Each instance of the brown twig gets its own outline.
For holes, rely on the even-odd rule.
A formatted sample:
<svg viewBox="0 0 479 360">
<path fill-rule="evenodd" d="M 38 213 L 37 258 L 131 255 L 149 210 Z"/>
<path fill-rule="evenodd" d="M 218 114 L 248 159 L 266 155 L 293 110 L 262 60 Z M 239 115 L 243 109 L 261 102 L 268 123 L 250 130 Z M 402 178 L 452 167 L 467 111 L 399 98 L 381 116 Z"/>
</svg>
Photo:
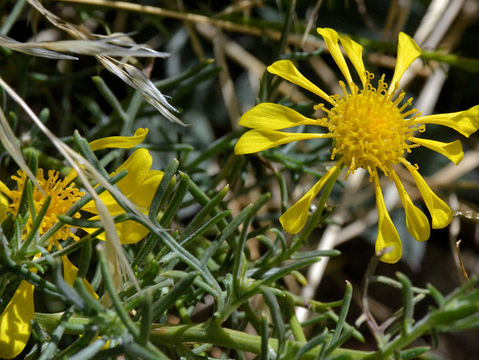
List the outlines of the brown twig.
<svg viewBox="0 0 479 360">
<path fill-rule="evenodd" d="M 456 247 L 455 247 L 459 263 L 461 269 L 465 279 L 465 281 L 469 281 L 469 277 L 467 273 L 463 263 L 462 258 L 460 251 L 460 246 L 461 240 L 459 240 L 455 243 Z"/>
<path fill-rule="evenodd" d="M 380 257 L 384 255 L 386 252 L 390 251 L 389 248 L 385 248 L 380 251 L 373 257 L 371 259 L 366 270 L 363 281 L 363 287 L 361 304 L 362 308 L 362 315 L 365 319 L 367 325 L 379 346 L 384 345 L 384 334 L 379 325 L 378 325 L 369 308 L 368 295 L 370 280 L 374 273 L 376 269 L 379 262 Z"/>
</svg>

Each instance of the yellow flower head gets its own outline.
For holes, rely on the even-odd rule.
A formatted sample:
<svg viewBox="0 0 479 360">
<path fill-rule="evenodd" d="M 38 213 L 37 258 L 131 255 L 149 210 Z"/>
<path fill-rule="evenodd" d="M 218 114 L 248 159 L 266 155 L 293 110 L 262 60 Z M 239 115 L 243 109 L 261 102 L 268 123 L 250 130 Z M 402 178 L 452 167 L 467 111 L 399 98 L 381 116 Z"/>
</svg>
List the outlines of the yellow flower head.
<svg viewBox="0 0 479 360">
<path fill-rule="evenodd" d="M 47 195 L 51 197 L 50 203 L 48 208 L 38 230 L 40 236 L 46 232 L 58 221 L 57 214 L 65 214 L 69 208 L 75 204 L 84 194 L 72 183 L 73 177 L 69 176 L 62 180 L 59 180 L 59 173 L 53 170 L 49 170 L 47 179 L 44 178 L 44 172 L 40 167 L 37 172 L 36 178 L 39 184 Z M 10 198 L 11 202 L 7 211 L 15 215 L 19 213 L 18 212 L 27 176 L 24 171 L 20 170 L 16 174 L 11 177 L 17 184 L 16 190 L 9 190 L 4 184 L 0 184 L 0 189 L 4 194 Z M 78 237 L 70 231 L 70 227 L 65 225 L 49 239 L 51 244 L 56 240 L 65 240 L 70 236 L 78 241 Z M 42 207 L 46 199 L 45 195 L 41 193 L 39 189 L 35 187 L 33 190 L 33 203 L 35 212 L 38 213 Z M 24 229 L 24 235 L 28 234 L 31 229 L 33 221 L 30 215 Z M 79 218 L 81 214 L 78 213 L 73 216 Z"/>
<path fill-rule="evenodd" d="M 315 109 L 324 111 L 327 116 L 320 119 L 308 118 L 289 108 L 274 103 L 263 103 L 256 106 L 242 116 L 239 124 L 252 129 L 243 134 L 235 146 L 235 154 L 252 153 L 300 140 L 323 138 L 333 138 L 331 159 L 337 161 L 309 191 L 280 217 L 281 224 L 289 233 L 299 233 L 306 223 L 311 202 L 331 176 L 344 165 L 347 169 L 346 177 L 360 167 L 366 169 L 374 183 L 378 213 L 378 236 L 376 242 L 376 252 L 388 247 L 392 249 L 380 259 L 385 262 L 393 263 L 401 259 L 402 249 L 399 236 L 386 209 L 379 181 L 378 169 L 394 181 L 406 214 L 406 223 L 408 230 L 416 240 L 423 241 L 429 238 L 430 232 L 429 222 L 425 214 L 412 203 L 393 167 L 402 165 L 409 171 L 417 186 L 431 215 L 432 228 L 442 228 L 448 225 L 452 218 L 452 211 L 429 187 L 417 170 L 417 165 L 413 165 L 404 158 L 415 147 L 424 146 L 445 156 L 456 164 L 462 160 L 463 152 L 460 140 L 447 143 L 416 137 L 414 133 L 426 131 L 426 124 L 437 124 L 449 127 L 468 137 L 479 128 L 479 105 L 462 112 L 425 116 L 421 117 L 418 110 L 410 107 L 412 99 L 404 101 L 405 93 L 398 91 L 400 79 L 405 71 L 422 52 L 414 40 L 404 33 L 399 33 L 397 61 L 393 77 L 389 86 L 382 74 L 375 87 L 372 83 L 374 75 L 366 71 L 362 58 L 362 46 L 347 37 L 338 35 L 333 29 L 319 28 L 318 32 L 324 39 L 327 47 L 345 80 L 339 82 L 343 94 L 328 95 L 301 74 L 290 60 L 280 60 L 268 67 L 268 71 L 308 90 L 322 98 L 328 105 L 318 104 Z M 300 125 L 313 125 L 326 129 L 327 133 L 295 133 L 278 131 Z M 361 83 L 361 88 L 354 83 L 339 42 L 356 71 Z"/>
<path fill-rule="evenodd" d="M 12 359 L 22 352 L 30 336 L 31 330 L 31 321 L 34 315 L 33 285 L 22 279 L 19 286 L 0 316 L 0 358 Z M 152 163 L 152 158 L 146 149 L 138 149 L 116 170 L 114 174 L 124 170 L 128 171 L 127 175 L 116 184 L 120 190 L 132 201 L 147 212 L 156 190 L 162 178 L 163 172 L 155 170 L 150 170 Z M 51 169 L 48 173 L 48 177 L 45 181 L 42 168 L 37 170 L 37 180 L 47 195 L 51 195 L 51 202 L 39 228 L 39 235 L 45 234 L 57 221 L 57 215 L 63 214 L 84 195 L 70 182 L 77 176 L 73 170 L 64 180 L 59 180 L 59 174 Z M 17 183 L 17 190 L 11 190 L 0 181 L 0 221 L 4 220 L 8 212 L 17 215 L 27 175 L 22 171 L 18 171 L 18 176 L 11 176 Z M 139 144 L 143 141 L 148 133 L 148 129 L 138 129 L 132 137 L 121 136 L 109 137 L 96 140 L 90 143 L 90 147 L 94 151 L 107 148 L 130 148 Z M 148 234 L 148 230 L 141 225 L 133 221 L 126 221 L 116 226 L 121 244 L 127 244 L 137 242 Z M 69 226 L 64 226 L 49 239 L 49 246 L 61 247 L 58 240 L 66 240 L 69 236 L 78 241 L 77 236 L 72 233 Z M 65 281 L 72 286 L 79 269 L 69 261 L 66 255 L 62 257 Z M 125 212 L 116 202 L 110 194 L 105 192 L 99 196 L 113 216 Z M 39 212 L 46 198 L 39 190 L 35 188 L 33 194 L 35 213 Z M 93 201 L 86 204 L 83 210 L 93 213 L 98 213 Z M 85 285 L 92 296 L 99 298 L 87 280 L 83 279 Z M 24 231 L 24 235 L 28 234 L 32 226 L 32 221 L 30 216 Z M 1 193 L 5 194 L 11 201 L 10 205 Z M 97 229 L 83 229 L 90 233 Z M 74 216 L 80 217 L 79 213 Z"/>
</svg>

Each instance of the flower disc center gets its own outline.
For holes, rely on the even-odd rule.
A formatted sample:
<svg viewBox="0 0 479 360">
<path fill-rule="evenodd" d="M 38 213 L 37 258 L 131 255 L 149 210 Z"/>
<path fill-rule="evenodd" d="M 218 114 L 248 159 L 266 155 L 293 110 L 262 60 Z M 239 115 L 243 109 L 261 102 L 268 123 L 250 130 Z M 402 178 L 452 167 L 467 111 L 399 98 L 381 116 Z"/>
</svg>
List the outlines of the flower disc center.
<svg viewBox="0 0 479 360">
<path fill-rule="evenodd" d="M 358 92 L 348 93 L 335 101 L 335 105 L 330 110 L 328 118 L 329 130 L 333 135 L 334 143 L 332 158 L 337 154 L 342 156 L 344 162 L 352 173 L 356 168 L 366 168 L 370 173 L 373 168 L 378 168 L 387 174 L 392 165 L 398 163 L 403 154 L 412 147 L 407 141 L 416 129 L 412 124 L 413 120 L 417 115 L 417 109 L 412 109 L 402 114 L 402 110 L 410 104 L 411 100 L 404 103 L 402 107 L 397 106 L 405 96 L 403 92 L 393 101 L 393 96 L 386 91 L 387 86 L 381 77 L 378 83 L 378 88 L 373 88 L 368 82 L 366 88 Z M 404 119 L 410 113 L 416 113 L 413 119 Z"/>
</svg>

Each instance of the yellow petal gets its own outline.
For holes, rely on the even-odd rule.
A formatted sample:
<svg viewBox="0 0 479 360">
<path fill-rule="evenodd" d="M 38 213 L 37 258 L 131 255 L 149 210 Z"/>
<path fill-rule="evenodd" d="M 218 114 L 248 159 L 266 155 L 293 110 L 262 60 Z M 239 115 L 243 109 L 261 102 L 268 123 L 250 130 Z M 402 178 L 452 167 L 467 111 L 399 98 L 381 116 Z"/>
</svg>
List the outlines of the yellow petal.
<svg viewBox="0 0 479 360">
<path fill-rule="evenodd" d="M 284 213 L 279 219 L 280 222 L 285 230 L 291 234 L 295 234 L 302 230 L 307 221 L 310 206 L 312 201 L 324 185 L 335 172 L 341 164 L 338 162 L 322 176 L 320 180 L 314 184 L 312 188 L 306 192 L 300 200 L 299 200 Z"/>
<path fill-rule="evenodd" d="M 430 227 L 429 222 L 426 216 L 420 209 L 415 206 L 409 196 L 405 190 L 396 173 L 392 169 L 391 173 L 395 183 L 403 206 L 405 211 L 406 221 L 406 225 L 409 232 L 417 241 L 424 241 L 428 239 L 430 235 Z"/>
<path fill-rule="evenodd" d="M 89 143 L 91 150 L 95 151 L 107 148 L 130 148 L 135 146 L 143 142 L 149 130 L 144 128 L 140 128 L 136 130 L 134 135 L 130 137 L 124 136 L 116 136 L 101 138 L 93 141 Z"/>
<path fill-rule="evenodd" d="M 23 279 L 10 301 L 7 305 L 0 317 L 0 358 L 11 359 L 15 357 L 22 352 L 28 341 L 31 333 L 31 321 L 34 315 L 34 304 L 33 295 L 34 289 L 33 285 Z"/>
<path fill-rule="evenodd" d="M 137 243 L 149 234 L 149 230 L 142 225 L 132 220 L 127 220 L 120 223 L 116 223 L 115 226 L 119 239 L 121 244 L 130 244 Z M 82 228 L 90 234 L 99 229 L 95 228 Z M 96 237 L 104 242 L 106 239 L 105 235 L 106 234 L 102 233 Z M 99 220 L 99 216 L 94 216 L 88 220 Z"/>
<path fill-rule="evenodd" d="M 479 104 L 467 110 L 451 113 L 431 115 L 421 117 L 417 119 L 417 123 L 421 123 L 428 124 L 426 123 L 436 124 L 449 127 L 455 130 L 465 136 L 468 137 L 476 131 L 479 127 Z"/>
<path fill-rule="evenodd" d="M 78 268 L 74 265 L 70 261 L 67 256 L 62 256 L 63 270 L 63 274 L 65 282 L 71 286 L 73 286 L 73 284 L 78 272 Z"/>
<path fill-rule="evenodd" d="M 363 47 L 348 37 L 342 36 L 340 34 L 339 38 L 344 49 L 349 59 L 355 68 L 358 75 L 364 88 L 366 84 L 366 72 L 363 61 L 362 57 Z"/>
<path fill-rule="evenodd" d="M 237 142 L 234 149 L 235 154 L 248 154 L 257 152 L 292 142 L 302 140 L 320 138 L 329 138 L 333 135 L 329 134 L 305 133 L 290 133 L 266 129 L 254 129 L 247 132 L 240 137 Z"/>
<path fill-rule="evenodd" d="M 71 286 L 73 286 L 73 284 L 78 272 L 78 268 L 69 260 L 67 256 L 62 256 L 63 269 L 63 273 L 65 282 Z M 83 279 L 83 283 L 85 284 L 87 290 L 93 298 L 98 299 L 99 297 L 94 290 L 90 283 L 85 279 Z"/>
<path fill-rule="evenodd" d="M 7 198 L 0 193 L 0 223 L 6 218 L 8 213 L 9 205 Z"/>
<path fill-rule="evenodd" d="M 386 248 L 390 248 L 391 251 L 383 255 L 380 260 L 387 263 L 395 263 L 402 257 L 402 247 L 400 239 L 396 229 L 387 211 L 379 182 L 378 175 L 374 174 L 374 179 L 378 217 L 378 235 L 376 240 L 375 249 L 376 253 Z"/>
<path fill-rule="evenodd" d="M 403 158 L 401 161 L 406 167 L 409 171 L 413 177 L 424 201 L 431 215 L 432 221 L 432 228 L 437 229 L 446 227 L 451 221 L 453 213 L 447 204 L 442 200 L 432 191 L 423 178 L 419 173 L 415 167 L 405 160 Z"/>
<path fill-rule="evenodd" d="M 110 175 L 114 175 L 122 171 L 127 170 L 128 172 L 126 176 L 116 183 L 119 189 L 125 196 L 130 197 L 144 181 L 150 170 L 153 160 L 147 149 L 142 148 L 137 150 L 121 165 Z M 107 207 L 112 214 L 116 214 L 123 211 L 111 194 L 107 192 L 103 192 L 99 197 Z M 82 209 L 92 213 L 97 213 L 97 210 L 94 201 L 92 200 L 85 205 Z"/>
<path fill-rule="evenodd" d="M 270 65 L 267 69 L 270 73 L 275 74 L 317 95 L 327 101 L 331 103 L 330 97 L 323 91 L 302 75 L 299 71 L 290 60 L 279 60 Z"/>
<path fill-rule="evenodd" d="M 413 137 L 411 141 L 422 146 L 426 147 L 443 155 L 453 162 L 457 165 L 462 159 L 464 155 L 462 148 L 461 142 L 458 140 L 448 143 L 426 139 Z"/>
<path fill-rule="evenodd" d="M 337 33 L 335 30 L 328 28 L 317 28 L 317 32 L 322 36 L 331 55 L 342 73 L 348 84 L 353 83 L 352 78 L 348 67 L 344 57 L 338 44 L 338 40 L 339 38 Z"/>
<path fill-rule="evenodd" d="M 149 208 L 158 187 L 163 177 L 164 173 L 158 170 L 150 170 L 145 178 L 141 184 L 141 186 L 137 186 L 135 192 L 129 196 L 130 200 L 141 208 L 145 209 L 145 210 Z"/>
<path fill-rule="evenodd" d="M 284 106 L 272 103 L 262 103 L 257 105 L 245 113 L 241 118 L 239 122 L 239 125 L 253 129 L 258 128 L 278 130 L 301 125 L 317 125 L 321 126 L 324 124 L 319 120 L 310 119 L 302 115 L 296 111 Z"/>
<path fill-rule="evenodd" d="M 405 71 L 417 57 L 421 55 L 421 50 L 414 40 L 409 36 L 402 32 L 401 31 L 398 38 L 397 59 L 394 74 L 389 88 L 388 93 L 392 93 L 395 87 L 395 84 L 400 81 L 401 78 Z"/>
<path fill-rule="evenodd" d="M 137 150 L 129 156 L 127 160 L 114 171 L 111 175 L 119 173 L 127 169 L 128 174 L 116 184 L 122 193 L 128 196 L 133 193 L 140 184 L 142 184 L 150 169 L 153 163 L 153 160 L 148 150 L 143 148 Z"/>
<path fill-rule="evenodd" d="M 128 220 L 121 223 L 115 225 L 118 233 L 119 239 L 121 244 L 131 244 L 136 243 L 144 238 L 149 234 L 149 230 L 142 225 L 132 220 Z"/>
</svg>

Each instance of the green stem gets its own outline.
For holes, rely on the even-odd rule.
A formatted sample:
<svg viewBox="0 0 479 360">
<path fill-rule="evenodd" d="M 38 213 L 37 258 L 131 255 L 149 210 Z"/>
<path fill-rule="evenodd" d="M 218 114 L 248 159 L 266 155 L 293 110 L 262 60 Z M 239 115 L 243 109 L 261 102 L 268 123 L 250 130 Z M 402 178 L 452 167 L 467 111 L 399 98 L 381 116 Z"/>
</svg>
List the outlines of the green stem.
<svg viewBox="0 0 479 360">
<path fill-rule="evenodd" d="M 173 345 L 187 343 L 206 343 L 242 351 L 246 351 L 256 354 L 261 354 L 261 337 L 256 335 L 247 334 L 236 330 L 224 328 L 212 322 L 207 322 L 202 324 L 188 325 L 164 326 L 157 324 L 152 325 L 150 336 L 150 341 L 155 344 Z M 35 313 L 34 320 L 38 323 L 48 332 L 52 332 L 55 328 L 62 317 L 61 313 L 50 314 L 40 313 Z M 338 348 L 332 352 L 332 356 L 341 356 L 342 359 L 352 359 L 359 360 L 373 357 L 374 353 L 370 352 L 351 350 Z M 305 360 L 314 359 L 321 348 L 315 348 L 300 358 Z M 78 317 L 71 317 L 67 323 L 72 323 L 87 324 L 90 320 L 86 318 Z M 291 346 L 298 351 L 306 342 L 291 341 Z M 278 343 L 277 339 L 269 339 L 268 346 L 273 349 L 277 349 Z M 74 331 L 67 327 L 65 333 L 79 335 L 82 331 Z"/>
<path fill-rule="evenodd" d="M 382 358 L 386 359 L 396 351 L 404 348 L 415 340 L 419 338 L 423 335 L 431 330 L 431 327 L 429 323 L 427 318 L 417 324 L 413 329 L 406 334 L 398 337 L 397 339 L 391 342 L 385 347 L 381 353 Z"/>
</svg>

